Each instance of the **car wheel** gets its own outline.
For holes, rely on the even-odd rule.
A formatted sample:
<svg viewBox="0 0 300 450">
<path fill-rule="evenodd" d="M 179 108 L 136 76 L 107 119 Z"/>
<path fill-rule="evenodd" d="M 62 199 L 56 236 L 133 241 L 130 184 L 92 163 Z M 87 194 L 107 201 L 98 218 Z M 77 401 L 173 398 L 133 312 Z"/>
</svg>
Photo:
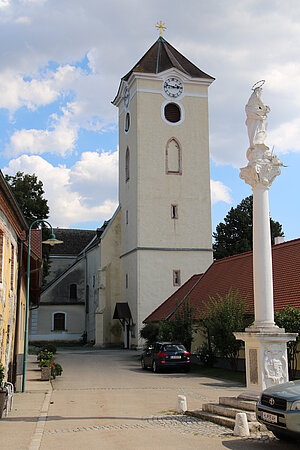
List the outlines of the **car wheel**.
<svg viewBox="0 0 300 450">
<path fill-rule="evenodd" d="M 184 372 L 187 373 L 191 372 L 190 371 L 190 367 L 189 366 L 185 368 L 184 367 Z"/>
<path fill-rule="evenodd" d="M 292 437 L 286 433 L 279 431 L 275 430 L 277 431 L 272 430 L 272 432 L 276 438 L 284 441 L 291 441 L 292 439 Z"/>
<path fill-rule="evenodd" d="M 143 370 L 146 370 L 147 368 L 145 364 L 145 361 L 143 357 L 141 359 L 141 366 Z"/>
<path fill-rule="evenodd" d="M 153 361 L 152 368 L 152 370 L 154 373 L 158 373 L 159 371 L 158 365 L 157 365 L 156 361 Z"/>
</svg>

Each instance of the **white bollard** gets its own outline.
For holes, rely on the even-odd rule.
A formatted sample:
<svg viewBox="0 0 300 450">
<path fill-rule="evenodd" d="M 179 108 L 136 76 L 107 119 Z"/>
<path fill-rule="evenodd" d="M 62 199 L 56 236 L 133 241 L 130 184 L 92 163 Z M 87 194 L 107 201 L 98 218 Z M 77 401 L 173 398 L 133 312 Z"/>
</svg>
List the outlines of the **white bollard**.
<svg viewBox="0 0 300 450">
<path fill-rule="evenodd" d="M 186 412 L 187 410 L 187 402 L 186 397 L 182 395 L 178 395 L 178 399 L 177 410 L 178 413 Z"/>
<path fill-rule="evenodd" d="M 247 417 L 246 413 L 237 413 L 236 415 L 235 422 L 234 433 L 233 433 L 235 436 L 246 437 L 250 435 Z"/>
</svg>

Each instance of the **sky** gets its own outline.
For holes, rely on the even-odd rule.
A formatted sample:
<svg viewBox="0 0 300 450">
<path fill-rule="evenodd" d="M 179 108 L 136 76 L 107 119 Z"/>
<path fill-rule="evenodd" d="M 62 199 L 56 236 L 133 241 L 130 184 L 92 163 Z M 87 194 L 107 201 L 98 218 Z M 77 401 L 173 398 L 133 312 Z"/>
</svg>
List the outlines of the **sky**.
<svg viewBox="0 0 300 450">
<path fill-rule="evenodd" d="M 165 39 L 203 71 L 217 78 L 209 89 L 209 109 L 213 232 L 229 210 L 251 193 L 251 187 L 239 178 L 239 169 L 247 165 L 246 152 L 249 144 L 245 122 L 245 106 L 251 93 L 252 84 L 264 78 L 263 101 L 272 108 L 268 118 L 268 135 L 266 143 L 284 163 L 281 174 L 274 182 L 270 190 L 270 216 L 281 223 L 287 240 L 298 238 L 300 177 L 296 174 L 300 166 L 300 2 L 296 0 L 277 1 L 273 0 L 210 0 L 171 0 L 109 0 L 0 0 L 0 167 L 3 173 L 13 175 L 19 170 L 26 173 L 35 173 L 43 183 L 50 210 L 49 220 L 53 226 L 94 229 L 111 217 L 118 204 L 118 134 L 117 109 L 111 103 L 118 89 L 120 78 L 128 72 L 159 37 L 155 25 L 159 19 L 166 23 Z"/>
</svg>

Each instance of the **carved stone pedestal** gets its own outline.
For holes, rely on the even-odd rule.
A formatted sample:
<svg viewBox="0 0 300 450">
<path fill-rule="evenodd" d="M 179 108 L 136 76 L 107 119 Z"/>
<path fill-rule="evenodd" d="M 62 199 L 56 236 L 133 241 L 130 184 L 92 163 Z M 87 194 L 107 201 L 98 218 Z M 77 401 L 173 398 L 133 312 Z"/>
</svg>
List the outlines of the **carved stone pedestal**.
<svg viewBox="0 0 300 450">
<path fill-rule="evenodd" d="M 238 332 L 234 333 L 236 338 L 245 342 L 246 378 L 246 384 L 247 388 L 246 392 L 242 394 L 242 397 L 248 399 L 257 399 L 263 390 L 273 385 L 283 383 L 289 380 L 288 375 L 287 342 L 295 339 L 297 335 L 293 333 L 285 333 L 283 329 L 274 327 L 274 332 L 266 332 L 252 331 L 250 327 L 244 332 Z"/>
</svg>

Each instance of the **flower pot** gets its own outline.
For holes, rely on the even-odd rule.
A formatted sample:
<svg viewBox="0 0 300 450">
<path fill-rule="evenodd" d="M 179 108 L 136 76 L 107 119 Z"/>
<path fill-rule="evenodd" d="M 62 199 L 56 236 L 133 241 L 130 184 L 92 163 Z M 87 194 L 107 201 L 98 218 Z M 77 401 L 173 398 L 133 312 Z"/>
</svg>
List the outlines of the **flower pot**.
<svg viewBox="0 0 300 450">
<path fill-rule="evenodd" d="M 41 380 L 48 381 L 51 379 L 51 367 L 42 367 L 41 370 Z"/>
<path fill-rule="evenodd" d="M 0 390 L 0 420 L 2 417 L 3 412 L 6 399 L 6 390 Z"/>
</svg>

